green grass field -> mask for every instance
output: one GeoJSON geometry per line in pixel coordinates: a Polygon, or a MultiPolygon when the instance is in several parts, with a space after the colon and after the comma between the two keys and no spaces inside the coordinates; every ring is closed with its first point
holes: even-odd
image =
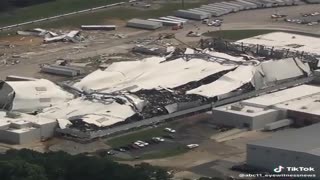
{"type": "Polygon", "coordinates": [[[19,23],[32,20],[48,17],[64,13],[66,13],[79,10],[91,8],[99,6],[114,3],[122,1],[120,0],[57,0],[50,2],[41,4],[23,8],[16,9],[8,12],[0,13],[0,26],[2,26],[19,23]]]}
{"type": "MultiPolygon", "coordinates": [[[[147,18],[163,16],[172,14],[172,12],[178,9],[181,9],[181,3],[171,3],[169,4],[163,4],[159,9],[141,10],[132,8],[124,7],[118,7],[93,13],[84,14],[80,15],[72,16],[42,24],[42,27],[48,28],[63,27],[78,27],[83,24],[99,24],[107,22],[111,19],[115,19],[126,20],[133,18],[147,18]]],[[[187,8],[196,7],[200,5],[200,3],[189,3],[184,6],[187,8]]]]}
{"type": "MultiPolygon", "coordinates": [[[[130,19],[136,17],[145,18],[152,17],[156,17],[164,15],[168,15],[174,11],[181,8],[181,3],[176,1],[164,4],[160,8],[156,9],[147,9],[143,10],[125,7],[120,7],[97,11],[97,12],[71,16],[41,24],[42,28],[43,27],[79,26],[81,24],[96,24],[104,22],[109,19],[116,18],[125,20],[130,19]]],[[[56,1],[19,9],[0,14],[0,26],[4,26],[28,21],[52,16],[56,15],[99,6],[123,1],[121,0],[57,0],[56,1]]],[[[200,0],[198,1],[185,3],[185,8],[199,7],[203,3],[207,2],[207,0],[200,0]]],[[[28,28],[35,27],[35,26],[39,27],[40,25],[38,24],[28,26],[28,28]]]]}

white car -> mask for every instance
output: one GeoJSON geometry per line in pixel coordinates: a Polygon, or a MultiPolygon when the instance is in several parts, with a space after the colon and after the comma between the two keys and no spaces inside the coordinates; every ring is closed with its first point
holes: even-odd
{"type": "Polygon", "coordinates": [[[162,138],[158,137],[154,137],[151,139],[159,142],[163,142],[166,141],[162,138]]]}
{"type": "Polygon", "coordinates": [[[199,147],[199,144],[191,144],[187,145],[188,148],[191,149],[199,147]]]}
{"type": "Polygon", "coordinates": [[[143,141],[137,140],[139,141],[135,141],[137,142],[144,145],[144,146],[148,146],[150,144],[148,143],[143,141]]]}
{"type": "Polygon", "coordinates": [[[138,142],[134,142],[134,144],[140,147],[144,147],[146,146],[142,143],[138,142]]]}
{"type": "Polygon", "coordinates": [[[176,130],[169,128],[165,128],[164,130],[171,133],[175,133],[176,131],[176,130]]]}

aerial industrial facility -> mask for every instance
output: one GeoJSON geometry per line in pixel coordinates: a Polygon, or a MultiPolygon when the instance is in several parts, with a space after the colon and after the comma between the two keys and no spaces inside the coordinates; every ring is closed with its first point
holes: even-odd
{"type": "MultiPolygon", "coordinates": [[[[23,45],[8,45],[7,52],[0,55],[6,67],[2,69],[4,77],[0,87],[0,142],[14,148],[45,142],[45,150],[58,139],[83,145],[98,142],[108,146],[107,155],[114,155],[116,151],[125,158],[138,159],[142,156],[160,148],[146,148],[153,143],[175,148],[181,150],[180,144],[193,154],[191,160],[184,160],[181,155],[182,164],[188,164],[187,170],[194,171],[189,164],[198,164],[194,158],[199,156],[206,166],[222,163],[222,167],[204,172],[215,172],[227,167],[232,170],[231,166],[241,162],[246,167],[252,167],[258,172],[271,172],[280,165],[285,167],[298,166],[309,166],[320,167],[318,140],[317,140],[320,117],[320,62],[320,41],[316,24],[303,27],[296,23],[297,33],[282,27],[291,26],[282,21],[286,15],[278,13],[278,9],[297,14],[290,8],[310,7],[309,3],[320,3],[314,0],[234,0],[193,6],[172,11],[171,14],[129,19],[114,25],[103,25],[91,24],[81,25],[75,30],[63,30],[34,28],[30,30],[17,30],[17,36],[24,36],[18,41],[22,41],[27,37],[36,37],[39,49],[32,51],[28,48],[20,50],[23,45]],[[260,9],[255,15],[264,20],[256,27],[238,21],[237,17],[239,13],[243,21],[250,18],[249,11],[256,12],[254,9],[260,9]],[[20,66],[29,73],[5,71],[16,65],[20,66]],[[110,140],[123,137],[131,142],[119,142],[107,144],[110,140]],[[234,38],[233,27],[240,29],[239,38],[234,38]],[[266,23],[272,24],[269,28],[278,27],[269,31],[264,29],[266,23]],[[252,30],[254,35],[243,35],[252,30]],[[134,133],[149,132],[140,136],[134,133]],[[30,65],[35,58],[35,65],[30,65]],[[308,28],[308,33],[302,31],[308,28]],[[52,52],[51,57],[45,57],[52,52]]],[[[74,151],[85,152],[78,145],[65,145],[74,151]]],[[[160,161],[160,165],[166,166],[170,159],[160,161]]],[[[137,8],[134,1],[129,3],[130,8],[137,8]]],[[[314,12],[311,19],[317,19],[319,13],[314,12]]],[[[225,175],[228,171],[219,173],[225,175]]]]}

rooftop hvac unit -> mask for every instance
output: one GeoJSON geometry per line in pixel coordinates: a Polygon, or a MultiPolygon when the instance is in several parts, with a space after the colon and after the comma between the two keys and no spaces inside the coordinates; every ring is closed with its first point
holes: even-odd
{"type": "Polygon", "coordinates": [[[230,106],[230,110],[237,111],[241,111],[243,108],[244,107],[240,104],[234,104],[230,106]]]}

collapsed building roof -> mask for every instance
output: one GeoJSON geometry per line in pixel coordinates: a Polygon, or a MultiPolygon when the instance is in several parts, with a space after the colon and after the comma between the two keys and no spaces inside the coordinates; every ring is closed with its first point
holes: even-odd
{"type": "Polygon", "coordinates": [[[308,75],[312,72],[311,71],[308,64],[306,63],[301,62],[301,60],[290,58],[286,59],[278,60],[274,60],[263,62],[256,68],[252,83],[255,87],[257,89],[261,89],[268,86],[273,85],[278,82],[281,81],[308,75]]]}
{"type": "Polygon", "coordinates": [[[60,119],[61,124],[66,124],[62,119],[68,120],[72,123],[77,120],[81,120],[86,123],[95,125],[97,127],[104,127],[108,126],[124,121],[128,118],[139,112],[139,109],[136,109],[137,105],[141,110],[143,107],[143,101],[140,100],[131,95],[127,100],[123,97],[119,97],[123,101],[118,101],[113,98],[109,99],[106,97],[101,96],[92,98],[84,97],[80,97],[67,102],[62,103],[56,106],[54,106],[43,109],[43,112],[39,115],[46,117],[56,119],[60,119]]]}
{"type": "Polygon", "coordinates": [[[251,81],[253,77],[255,68],[252,64],[247,66],[240,66],[233,71],[230,72],[222,76],[216,81],[212,82],[212,83],[201,86],[195,89],[193,89],[187,92],[187,94],[196,94],[207,97],[213,97],[227,93],[232,91],[238,88],[251,81]]]}
{"type": "Polygon", "coordinates": [[[33,112],[41,109],[47,107],[61,103],[72,99],[73,95],[65,91],[61,88],[52,82],[48,80],[44,79],[38,79],[33,81],[6,81],[5,83],[9,85],[13,89],[14,93],[14,98],[12,102],[12,110],[22,112],[33,112]]]}
{"type": "Polygon", "coordinates": [[[90,74],[74,85],[76,87],[80,89],[90,89],[102,92],[130,91],[135,92],[144,89],[170,89],[187,83],[191,81],[198,81],[210,75],[226,70],[235,68],[235,66],[231,65],[226,66],[218,63],[205,61],[201,59],[193,59],[186,61],[181,58],[172,61],[164,62],[165,58],[153,57],[141,61],[121,62],[114,63],[105,70],[98,70],[90,74]]]}
{"type": "Polygon", "coordinates": [[[270,33],[252,37],[245,39],[240,40],[237,42],[240,42],[252,44],[257,44],[269,46],[273,46],[280,49],[286,48],[295,51],[304,51],[306,52],[320,54],[320,45],[319,47],[320,42],[319,38],[304,35],[300,35],[291,33],[281,32],[272,32],[274,33],[270,33]]]}

